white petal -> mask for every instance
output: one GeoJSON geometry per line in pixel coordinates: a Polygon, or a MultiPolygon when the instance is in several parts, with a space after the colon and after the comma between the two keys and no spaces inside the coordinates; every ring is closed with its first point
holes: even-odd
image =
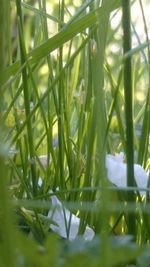
{"type": "MultiPolygon", "coordinates": [[[[148,185],[148,175],[143,168],[143,167],[137,164],[134,164],[134,169],[135,179],[138,187],[143,188],[145,188],[146,189],[148,185]]],[[[146,193],[145,191],[141,191],[141,194],[145,195],[146,193]]]]}
{"type": "MultiPolygon", "coordinates": [[[[56,209],[54,211],[54,213],[51,209],[48,214],[48,217],[52,219],[57,225],[55,225],[51,224],[50,227],[52,230],[56,232],[61,236],[65,238],[67,238],[67,228],[69,228],[69,223],[70,219],[71,221],[69,232],[69,240],[72,240],[76,238],[78,232],[80,221],[80,219],[69,211],[68,209],[64,208],[62,204],[55,195],[51,197],[52,203],[52,205],[55,207],[56,205],[56,209]],[[66,219],[66,223],[65,221],[66,219]]],[[[91,240],[94,236],[94,232],[91,228],[87,226],[83,235],[83,237],[87,240],[91,240]]]]}
{"type": "Polygon", "coordinates": [[[116,157],[112,155],[107,155],[106,158],[106,166],[108,179],[114,184],[119,187],[126,187],[127,183],[126,172],[126,165],[120,161],[116,160],[116,157]]]}
{"type": "MultiPolygon", "coordinates": [[[[127,164],[123,163],[123,154],[121,155],[119,154],[118,156],[108,155],[106,157],[106,166],[108,179],[115,185],[118,187],[127,187],[127,164]]],[[[137,184],[138,187],[147,189],[148,179],[148,175],[143,168],[143,167],[137,164],[134,164],[134,170],[135,180],[137,184]]],[[[145,191],[141,191],[139,192],[143,195],[145,195],[145,191]]]]}

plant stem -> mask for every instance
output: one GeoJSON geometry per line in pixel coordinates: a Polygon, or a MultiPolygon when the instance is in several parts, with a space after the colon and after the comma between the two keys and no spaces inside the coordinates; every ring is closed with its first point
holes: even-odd
{"type": "MultiPolygon", "coordinates": [[[[15,233],[13,225],[14,221],[13,219],[12,208],[10,199],[10,195],[8,192],[8,175],[6,162],[8,154],[8,149],[4,142],[4,136],[6,133],[4,126],[3,120],[0,120],[0,223],[0,266],[16,267],[15,252],[15,248],[16,242],[15,237],[15,233]]],[[[10,27],[9,23],[10,13],[10,1],[1,0],[0,17],[0,78],[1,80],[2,73],[6,67],[8,63],[9,59],[9,35],[10,27]]],[[[0,86],[0,119],[4,109],[5,98],[4,92],[0,86]]]]}
{"type": "MultiPolygon", "coordinates": [[[[124,60],[124,84],[125,106],[125,110],[126,132],[126,146],[127,168],[127,186],[133,186],[135,185],[134,176],[134,150],[133,129],[133,116],[132,97],[133,99],[132,92],[132,68],[131,57],[129,57],[124,60]]],[[[123,48],[124,54],[131,50],[131,23],[130,4],[130,0],[122,0],[122,7],[123,15],[122,13],[123,33],[123,48]]],[[[135,231],[135,216],[132,212],[132,214],[128,214],[128,233],[134,235],[135,231]]],[[[128,203],[133,202],[134,202],[134,193],[132,192],[128,192],[128,203]]]]}
{"type": "MultiPolygon", "coordinates": [[[[63,125],[63,106],[64,108],[63,101],[63,93],[64,87],[63,76],[61,76],[59,81],[58,100],[58,137],[59,155],[59,180],[61,188],[64,188],[64,150],[63,125]]],[[[59,64],[58,69],[59,73],[62,71],[63,67],[63,47],[62,45],[59,49],[59,55],[58,53],[59,60],[59,64]]],[[[64,1],[62,0],[59,4],[59,17],[62,22],[64,18],[64,1]]],[[[59,26],[59,30],[61,30],[61,23],[59,26]]]]}

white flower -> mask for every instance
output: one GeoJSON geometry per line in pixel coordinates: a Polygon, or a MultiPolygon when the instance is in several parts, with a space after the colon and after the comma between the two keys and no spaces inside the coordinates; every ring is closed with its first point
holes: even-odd
{"type": "MultiPolygon", "coordinates": [[[[54,195],[52,196],[51,197],[52,205],[54,209],[51,209],[48,213],[48,218],[50,218],[54,223],[55,224],[51,223],[50,227],[53,231],[58,233],[61,237],[67,238],[67,230],[69,231],[68,236],[69,240],[74,240],[77,236],[79,228],[80,220],[80,218],[79,218],[73,214],[66,208],[63,205],[58,198],[54,195]]],[[[106,166],[108,179],[109,179],[111,183],[112,183],[118,187],[127,187],[127,164],[123,162],[124,158],[124,154],[120,152],[120,154],[114,156],[114,155],[107,154],[106,157],[106,166]]],[[[145,189],[147,188],[148,180],[148,175],[142,167],[143,166],[137,165],[139,164],[134,164],[134,170],[135,180],[137,184],[137,187],[145,189]]],[[[94,231],[88,226],[87,225],[84,233],[83,236],[86,240],[91,240],[94,236],[94,231]]],[[[39,159],[44,168],[47,164],[47,155],[43,155],[39,157],[39,159]]],[[[140,194],[144,196],[145,196],[146,192],[141,190],[140,189],[140,194]]]]}
{"type": "MultiPolygon", "coordinates": [[[[56,196],[52,196],[51,198],[53,207],[54,207],[54,210],[50,210],[47,217],[52,219],[52,221],[57,225],[51,224],[50,227],[53,231],[58,233],[61,237],[67,238],[67,229],[69,229],[69,237],[68,235],[69,240],[74,240],[77,236],[80,222],[80,218],[79,218],[73,214],[67,209],[65,208],[56,196]],[[70,225],[69,227],[69,223],[70,221],[70,225]]],[[[91,240],[94,236],[94,231],[88,226],[87,225],[84,233],[83,236],[85,239],[86,240],[91,240]]]]}
{"type": "MultiPolygon", "coordinates": [[[[122,152],[119,154],[114,156],[108,154],[106,157],[106,166],[108,179],[115,185],[118,187],[127,187],[127,164],[123,162],[124,155],[122,152]]],[[[147,188],[148,180],[148,175],[142,167],[143,166],[137,165],[139,164],[134,164],[134,174],[136,183],[139,188],[143,188],[145,189],[147,188]]],[[[145,195],[147,193],[144,191],[140,191],[141,195],[145,195]]]]}

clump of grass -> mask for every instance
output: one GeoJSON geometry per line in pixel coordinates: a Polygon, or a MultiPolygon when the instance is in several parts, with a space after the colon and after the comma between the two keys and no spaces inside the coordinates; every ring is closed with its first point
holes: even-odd
{"type": "Polygon", "coordinates": [[[1,48],[0,101],[1,105],[0,116],[1,127],[4,133],[0,141],[0,151],[1,159],[0,166],[2,181],[0,198],[1,202],[0,213],[3,223],[0,229],[1,243],[1,251],[0,262],[2,266],[72,266],[76,265],[103,266],[115,266],[119,264],[126,266],[131,266],[130,261],[135,266],[148,266],[147,259],[149,260],[147,244],[150,238],[149,213],[149,190],[143,199],[135,189],[134,174],[134,162],[140,163],[148,172],[149,164],[149,128],[150,122],[149,73],[149,42],[147,22],[144,13],[144,2],[139,1],[144,26],[145,42],[140,43],[138,33],[132,21],[132,9],[129,1],[110,0],[102,1],[87,1],[76,6],[72,3],[72,8],[63,0],[55,4],[45,0],[33,1],[3,1],[4,9],[1,19],[1,48]],[[51,232],[49,226],[52,222],[47,219],[48,210],[52,208],[50,200],[51,190],[80,218],[79,232],[81,236],[73,242],[63,241],[58,236],[51,232]],[[105,161],[107,153],[118,153],[123,150],[126,154],[127,166],[128,188],[118,189],[108,182],[105,161]],[[95,231],[96,236],[90,243],[81,238],[87,224],[95,231]],[[118,26],[113,28],[112,24],[119,11],[123,16],[118,26]],[[132,48],[131,42],[135,35],[138,42],[137,47],[132,48]],[[115,54],[111,52],[112,47],[119,44],[119,51],[115,54]],[[44,166],[40,162],[40,155],[46,155],[44,166]],[[145,99],[139,101],[137,97],[141,93],[145,99]],[[128,235],[134,236],[134,243],[128,235]],[[53,10],[49,15],[48,6],[53,10]],[[119,35],[121,28],[125,34],[119,35]],[[132,23],[133,32],[129,31],[132,23]],[[5,171],[7,167],[7,174],[5,179],[5,171]],[[115,239],[116,234],[121,236],[115,239]],[[147,78],[148,84],[144,83],[147,78]]]}

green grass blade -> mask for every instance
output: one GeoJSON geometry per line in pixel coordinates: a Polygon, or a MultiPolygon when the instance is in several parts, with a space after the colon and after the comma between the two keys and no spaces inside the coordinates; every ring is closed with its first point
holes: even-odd
{"type": "MultiPolygon", "coordinates": [[[[85,30],[87,28],[93,25],[97,20],[97,14],[100,18],[102,17],[116,9],[120,7],[120,0],[112,0],[111,3],[108,0],[104,6],[100,7],[94,11],[83,17],[71,24],[71,30],[70,27],[66,25],[65,29],[64,29],[41,45],[33,50],[27,55],[28,59],[31,64],[36,63],[44,57],[46,56],[53,51],[58,48],[78,34],[85,30]]],[[[15,74],[20,66],[20,61],[18,61],[8,68],[3,74],[1,78],[0,84],[4,84],[6,80],[15,74]]]]}
{"type": "MultiPolygon", "coordinates": [[[[32,125],[31,120],[28,120],[27,127],[28,136],[28,140],[30,156],[30,164],[32,177],[33,195],[34,196],[36,196],[37,192],[37,179],[36,175],[35,156],[34,145],[33,140],[33,136],[32,125]]],[[[21,2],[20,0],[16,0],[17,13],[18,17],[19,35],[20,47],[20,49],[21,61],[23,65],[27,59],[26,56],[25,46],[23,34],[23,25],[21,7],[21,2]]],[[[28,81],[27,70],[25,66],[22,71],[23,88],[24,96],[24,101],[26,117],[28,117],[30,113],[30,101],[29,94],[28,81]]]]}
{"type": "MultiPolygon", "coordinates": [[[[133,101],[132,90],[133,90],[132,85],[132,69],[131,56],[124,61],[124,83],[125,105],[125,110],[126,132],[126,146],[127,168],[127,186],[134,186],[135,183],[134,178],[134,150],[133,129],[133,109],[132,105],[133,101]]],[[[131,50],[131,29],[130,0],[122,0],[122,9],[123,15],[122,19],[123,25],[123,44],[124,54],[127,52],[131,50]]],[[[135,215],[133,214],[129,214],[128,217],[128,230],[129,234],[131,234],[135,235],[135,215]]],[[[134,196],[132,192],[128,193],[128,200],[129,202],[133,202],[135,201],[134,196]]]]}

